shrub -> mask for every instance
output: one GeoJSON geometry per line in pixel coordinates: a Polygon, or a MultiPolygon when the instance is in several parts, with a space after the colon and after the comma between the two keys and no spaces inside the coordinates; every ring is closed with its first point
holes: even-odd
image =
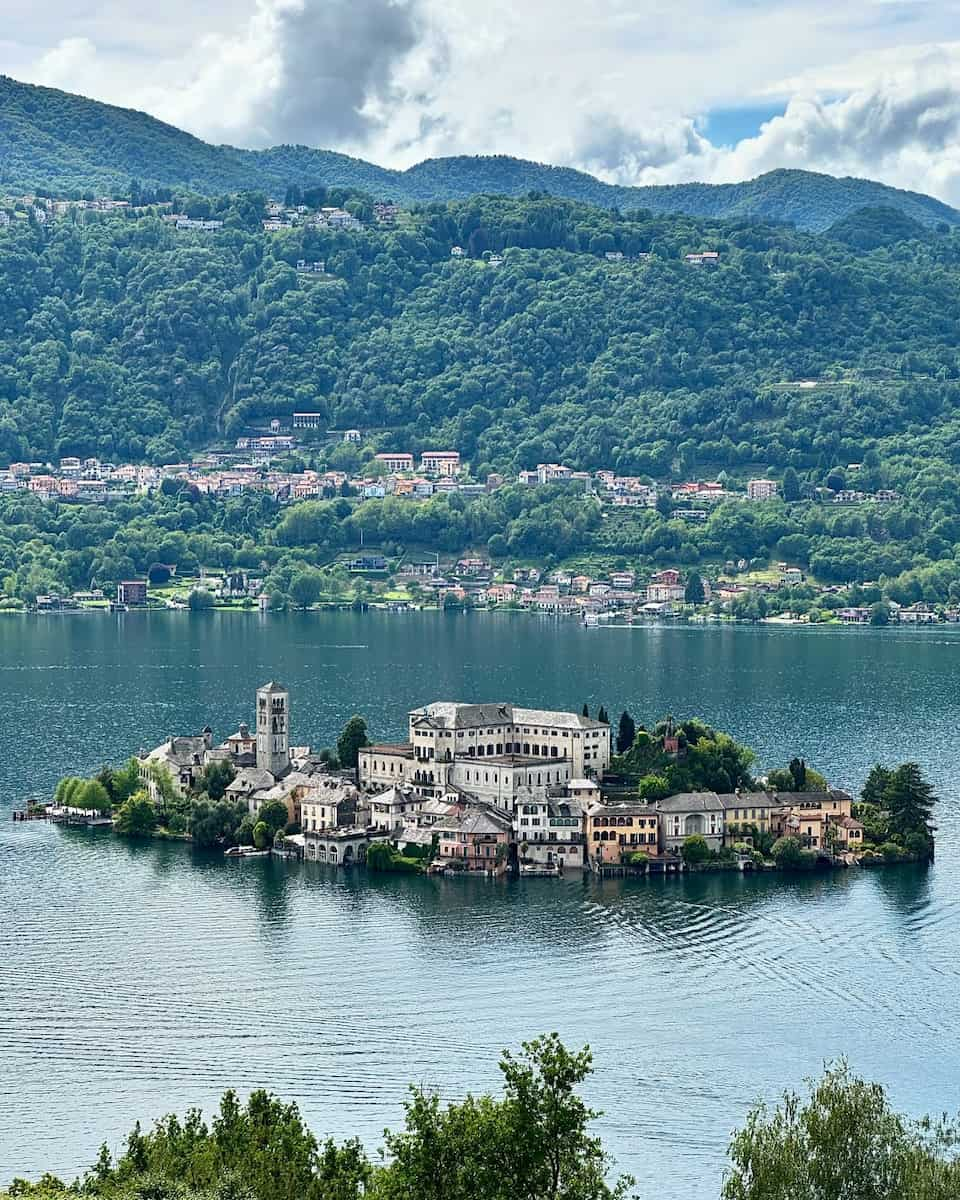
{"type": "Polygon", "coordinates": [[[880,852],[886,862],[896,862],[902,858],[902,852],[901,847],[891,841],[886,841],[880,848],[880,852]]]}
{"type": "Polygon", "coordinates": [[[148,568],[147,577],[149,583],[154,586],[162,586],[169,582],[171,575],[171,571],[169,565],[158,563],[154,563],[148,568]]]}
{"type": "Polygon", "coordinates": [[[711,859],[712,853],[704,837],[698,834],[694,834],[685,838],[681,850],[681,854],[685,863],[689,865],[699,865],[711,859]]]}
{"type": "Polygon", "coordinates": [[[803,869],[812,864],[816,856],[804,850],[799,840],[795,837],[787,836],[778,839],[771,849],[771,856],[781,869],[803,869]]]}
{"type": "Polygon", "coordinates": [[[649,857],[644,851],[636,851],[631,853],[627,857],[627,861],[629,865],[636,867],[646,867],[649,862],[649,857]]]}
{"type": "Polygon", "coordinates": [[[906,835],[905,844],[906,850],[912,855],[922,859],[926,859],[930,856],[931,848],[931,838],[918,831],[914,831],[906,835]]]}

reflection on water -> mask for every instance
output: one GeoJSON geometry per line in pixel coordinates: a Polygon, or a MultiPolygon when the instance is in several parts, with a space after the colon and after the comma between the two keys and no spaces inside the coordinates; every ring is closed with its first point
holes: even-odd
{"type": "Polygon", "coordinates": [[[134,1119],[214,1101],[224,1088],[266,1086],[298,1101],[319,1134],[359,1133],[375,1148],[385,1125],[398,1123],[407,1081],[429,1082],[447,1099],[497,1082],[497,1051],[548,1028],[594,1048],[598,1068],[589,1099],[605,1111],[602,1133],[647,1194],[669,1176],[675,1196],[715,1197],[727,1135],[756,1095],[774,1096],[843,1052],[857,1069],[889,1083],[896,1103],[915,1112],[954,1107],[960,1052],[955,1020],[958,970],[957,792],[948,748],[960,706],[960,639],[785,632],[674,630],[584,631],[570,626],[495,618],[355,618],[170,620],[0,621],[0,720],[22,753],[0,762],[4,801],[166,735],[210,722],[222,733],[249,714],[255,684],[276,675],[292,688],[294,732],[317,745],[330,742],[346,714],[364,711],[378,735],[400,733],[404,709],[435,696],[513,698],[533,703],[625,707],[648,720],[667,710],[703,714],[750,742],[771,765],[798,751],[843,784],[856,785],[874,759],[913,756],[928,767],[944,798],[938,859],[932,868],[844,872],[785,880],[735,874],[640,880],[499,881],[374,877],[276,861],[228,862],[180,844],[131,845],[100,834],[0,822],[0,1179],[50,1166],[69,1174],[91,1161],[101,1140],[116,1145],[134,1119]],[[56,1113],[57,1139],[37,1137],[56,1113]],[[24,783],[22,763],[38,764],[24,783]]]}

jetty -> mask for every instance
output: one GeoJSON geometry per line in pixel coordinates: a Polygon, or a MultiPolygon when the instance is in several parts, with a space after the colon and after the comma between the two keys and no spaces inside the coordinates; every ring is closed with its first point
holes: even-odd
{"type": "Polygon", "coordinates": [[[105,828],[112,827],[113,823],[112,817],[98,812],[68,807],[59,807],[49,806],[46,810],[46,819],[60,825],[88,828],[105,828]]]}

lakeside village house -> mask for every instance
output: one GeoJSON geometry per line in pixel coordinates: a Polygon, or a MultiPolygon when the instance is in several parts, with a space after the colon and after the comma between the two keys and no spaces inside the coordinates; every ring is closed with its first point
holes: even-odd
{"type": "Polygon", "coordinates": [[[852,797],[844,791],[779,795],[773,792],[695,793],[673,795],[652,805],[605,794],[603,781],[611,760],[611,730],[605,723],[575,713],[523,708],[509,703],[473,704],[438,701],[409,712],[407,741],[362,747],[356,772],[334,771],[307,747],[290,746],[290,701],[288,689],[271,681],[257,690],[255,730],[240,722],[236,732],[216,746],[209,726],[198,735],[172,736],[138,759],[145,787],[158,799],[157,767],[165,767],[178,791],[194,786],[208,763],[227,760],[237,770],[226,795],[246,804],[252,816],[267,802],[280,800],[302,832],[286,837],[283,850],[312,861],[344,865],[364,862],[369,844],[386,840],[401,851],[433,852],[434,869],[455,869],[499,875],[517,865],[523,870],[616,869],[628,855],[642,850],[654,870],[676,869],[684,838],[699,833],[713,850],[750,839],[751,830],[797,836],[805,848],[841,855],[858,851],[862,844],[863,828],[852,816],[852,797]]]}

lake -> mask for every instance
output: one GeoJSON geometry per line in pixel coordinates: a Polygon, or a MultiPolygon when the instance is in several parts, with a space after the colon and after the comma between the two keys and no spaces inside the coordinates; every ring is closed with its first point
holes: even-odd
{"type": "Polygon", "coordinates": [[[854,630],[688,627],[584,629],[572,623],[510,614],[130,614],[0,618],[0,912],[0,1182],[49,1169],[70,1176],[94,1161],[101,1141],[116,1149],[135,1120],[215,1102],[223,1089],[265,1086],[298,1103],[317,1134],[360,1135],[373,1151],[385,1126],[399,1124],[407,1082],[426,1082],[448,1100],[497,1083],[497,1051],[550,1029],[596,1053],[588,1098],[605,1113],[598,1126],[621,1168],[637,1174],[642,1193],[705,1200],[718,1194],[727,1137],[758,1095],[772,1099],[842,1053],[859,1072],[886,1083],[896,1104],[916,1114],[959,1107],[960,812],[956,741],[960,718],[960,630],[854,630]],[[362,712],[376,738],[403,734],[406,710],[433,699],[506,700],[546,707],[627,709],[647,725],[665,714],[702,716],[753,747],[767,768],[800,754],[838,785],[858,789],[871,763],[917,759],[936,783],[941,799],[936,865],[789,879],[727,875],[643,880],[480,880],[365,877],[311,864],[232,862],[171,844],[130,845],[105,834],[10,821],[13,801],[50,792],[63,773],[84,772],[210,722],[218,739],[252,718],[255,687],[272,677],[290,687],[293,741],[327,746],[351,713],[362,712]]]}

